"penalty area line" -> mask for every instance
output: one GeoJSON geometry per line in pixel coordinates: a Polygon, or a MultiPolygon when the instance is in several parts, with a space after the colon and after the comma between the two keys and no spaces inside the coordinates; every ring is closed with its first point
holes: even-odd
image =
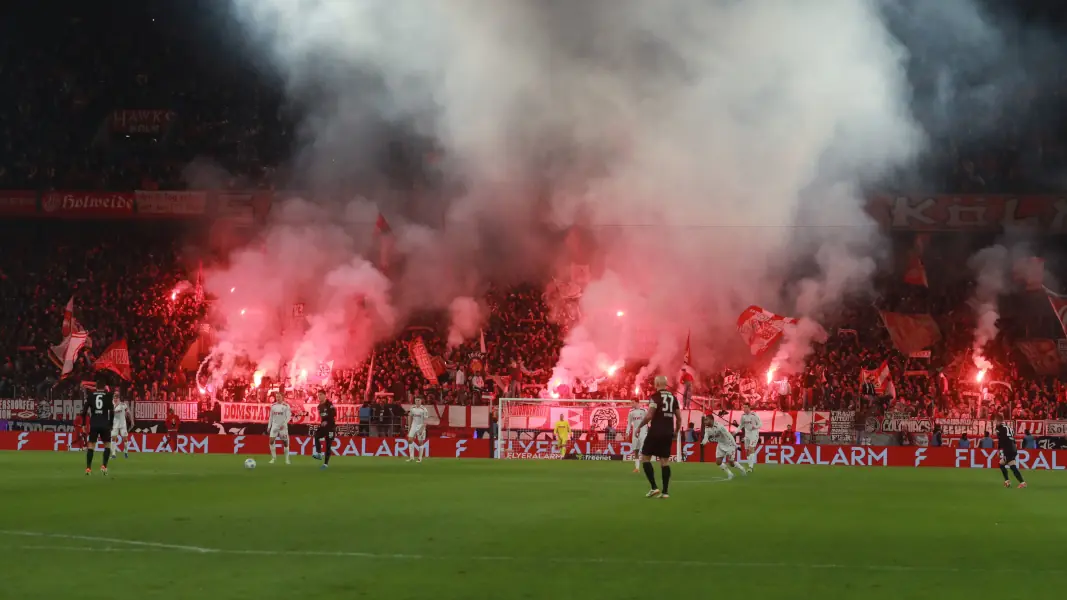
{"type": "Polygon", "coordinates": [[[107,544],[102,546],[49,545],[43,544],[6,547],[25,550],[130,553],[154,553],[177,552],[245,556],[306,557],[335,558],[359,558],[373,560],[418,561],[463,561],[505,563],[616,565],[624,566],[645,565],[683,567],[800,570],[828,570],[874,572],[946,573],[967,574],[1030,574],[1067,575],[1067,569],[983,569],[909,565],[877,565],[818,563],[670,560],[653,560],[607,557],[570,557],[566,558],[468,555],[429,555],[409,553],[387,553],[340,551],[247,549],[224,549],[102,537],[0,530],[0,534],[36,538],[46,538],[107,544]]]}
{"type": "Polygon", "coordinates": [[[154,542],[103,537],[65,534],[6,530],[0,530],[0,535],[49,539],[55,539],[134,546],[164,550],[175,550],[198,553],[215,553],[219,550],[195,546],[170,544],[154,542]]]}

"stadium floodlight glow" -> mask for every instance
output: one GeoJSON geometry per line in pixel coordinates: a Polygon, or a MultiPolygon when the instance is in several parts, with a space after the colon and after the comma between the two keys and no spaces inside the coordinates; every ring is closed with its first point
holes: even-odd
{"type": "Polygon", "coordinates": [[[235,292],[236,288],[235,287],[231,287],[230,292],[231,294],[235,292]]]}
{"type": "Polygon", "coordinates": [[[625,312],[621,310],[619,310],[616,312],[616,316],[620,318],[624,316],[625,316],[625,312]]]}

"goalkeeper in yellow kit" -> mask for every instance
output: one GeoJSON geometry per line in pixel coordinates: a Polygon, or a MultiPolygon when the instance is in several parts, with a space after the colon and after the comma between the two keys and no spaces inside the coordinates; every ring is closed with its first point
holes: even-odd
{"type": "Polygon", "coordinates": [[[561,458],[565,457],[567,444],[571,434],[571,428],[569,423],[561,414],[559,421],[556,422],[554,426],[554,431],[561,458]]]}

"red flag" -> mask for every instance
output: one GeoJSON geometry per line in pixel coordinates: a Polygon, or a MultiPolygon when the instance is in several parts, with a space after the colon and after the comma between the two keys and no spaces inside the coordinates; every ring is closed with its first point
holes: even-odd
{"type": "Polygon", "coordinates": [[[376,222],[375,231],[379,250],[378,265],[379,269],[384,272],[388,271],[392,252],[393,242],[393,237],[391,227],[384,217],[384,215],[379,212],[376,222]]]}
{"type": "Polygon", "coordinates": [[[1067,296],[1057,294],[1045,288],[1046,294],[1064,333],[1067,337],[1067,296]]]}
{"type": "Polygon", "coordinates": [[[924,265],[919,254],[913,253],[910,258],[904,274],[903,281],[908,284],[917,286],[928,287],[928,281],[924,265]]]}
{"type": "Polygon", "coordinates": [[[195,288],[195,298],[196,302],[201,303],[204,301],[203,276],[202,267],[202,260],[198,264],[198,269],[195,288]]]}
{"type": "Polygon", "coordinates": [[[737,330],[747,344],[752,354],[759,355],[781,338],[786,327],[797,325],[797,319],[785,317],[770,312],[758,306],[751,305],[737,319],[737,330]]]}
{"type": "Polygon", "coordinates": [[[431,357],[421,337],[417,337],[412,341],[408,343],[408,349],[413,361],[425,378],[434,385],[438,384],[437,374],[434,369],[431,357]]]}
{"type": "Polygon", "coordinates": [[[1044,270],[1045,262],[1043,258],[1035,257],[1027,257],[1015,261],[1013,268],[1015,280],[1023,285],[1027,291],[1039,291],[1043,289],[1044,279],[1044,270]]]}
{"type": "Polygon", "coordinates": [[[893,383],[887,361],[885,361],[877,368],[872,370],[860,369],[860,383],[868,382],[872,383],[877,394],[882,395],[890,395],[895,397],[895,387],[893,383]]]}
{"type": "Polygon", "coordinates": [[[61,333],[61,337],[66,338],[76,332],[85,331],[84,327],[74,318],[74,297],[72,296],[65,307],[61,333]]]}
{"type": "Polygon", "coordinates": [[[132,376],[127,343],[125,339],[121,339],[111,344],[94,363],[94,370],[109,370],[114,372],[124,379],[128,381],[132,380],[132,376]]]}
{"type": "Polygon", "coordinates": [[[924,265],[922,261],[922,256],[926,245],[929,239],[929,234],[921,234],[916,236],[913,248],[910,252],[907,265],[904,273],[903,280],[907,284],[925,287],[928,287],[928,281],[924,265]]]}
{"type": "Polygon", "coordinates": [[[883,322],[890,335],[893,342],[898,351],[909,356],[916,352],[928,348],[942,338],[938,325],[929,314],[909,314],[880,311],[883,322]]]}
{"type": "Polygon", "coordinates": [[[1025,357],[1035,372],[1041,375],[1055,376],[1060,373],[1062,363],[1056,341],[1048,339],[1024,339],[1016,342],[1016,346],[1025,357]]]}
{"type": "Polygon", "coordinates": [[[681,383],[692,382],[694,378],[691,366],[691,332],[687,334],[687,338],[681,371],[680,380],[681,383]]]}

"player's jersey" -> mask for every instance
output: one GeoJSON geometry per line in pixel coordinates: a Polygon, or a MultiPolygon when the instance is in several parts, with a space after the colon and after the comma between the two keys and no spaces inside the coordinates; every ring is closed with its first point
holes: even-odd
{"type": "Polygon", "coordinates": [[[635,408],[630,411],[628,416],[627,433],[632,435],[633,437],[637,437],[642,433],[647,433],[648,425],[646,424],[639,432],[638,427],[648,412],[643,408],[635,408]]]}
{"type": "Polygon", "coordinates": [[[114,405],[113,414],[113,428],[118,429],[124,428],[127,426],[128,412],[128,406],[124,401],[120,400],[114,405]]]}
{"type": "Polygon", "coordinates": [[[269,426],[279,426],[286,425],[289,423],[291,416],[291,407],[286,403],[275,403],[271,405],[269,421],[269,426]]]}
{"type": "Polygon", "coordinates": [[[1014,453],[1017,451],[1013,427],[1004,423],[1002,423],[996,426],[996,432],[999,448],[1002,452],[1009,453],[1014,453]]]}
{"type": "Polygon", "coordinates": [[[83,408],[83,413],[88,415],[89,419],[90,427],[94,429],[110,429],[113,422],[114,402],[114,397],[112,393],[103,391],[93,391],[88,393],[85,404],[83,408]]]}
{"type": "Polygon", "coordinates": [[[336,425],[336,408],[334,404],[329,401],[319,404],[318,409],[320,421],[320,427],[324,429],[333,429],[336,425]]]}
{"type": "Polygon", "coordinates": [[[762,427],[761,419],[754,412],[752,413],[742,414],[740,421],[740,427],[747,437],[757,436],[762,427]]]}
{"type": "Polygon", "coordinates": [[[649,405],[656,407],[653,417],[649,424],[649,435],[674,435],[675,421],[678,408],[677,400],[671,391],[665,390],[659,390],[649,399],[649,405]]]}
{"type": "Polygon", "coordinates": [[[412,429],[420,429],[425,427],[425,420],[428,414],[427,408],[420,406],[414,406],[409,410],[410,420],[411,418],[410,425],[412,429]]]}
{"type": "Polygon", "coordinates": [[[569,437],[571,432],[570,425],[568,421],[560,421],[555,424],[554,431],[557,437],[560,438],[569,437]]]}
{"type": "Polygon", "coordinates": [[[732,433],[721,423],[716,422],[707,427],[704,440],[714,442],[725,448],[736,447],[736,443],[732,433]]]}

